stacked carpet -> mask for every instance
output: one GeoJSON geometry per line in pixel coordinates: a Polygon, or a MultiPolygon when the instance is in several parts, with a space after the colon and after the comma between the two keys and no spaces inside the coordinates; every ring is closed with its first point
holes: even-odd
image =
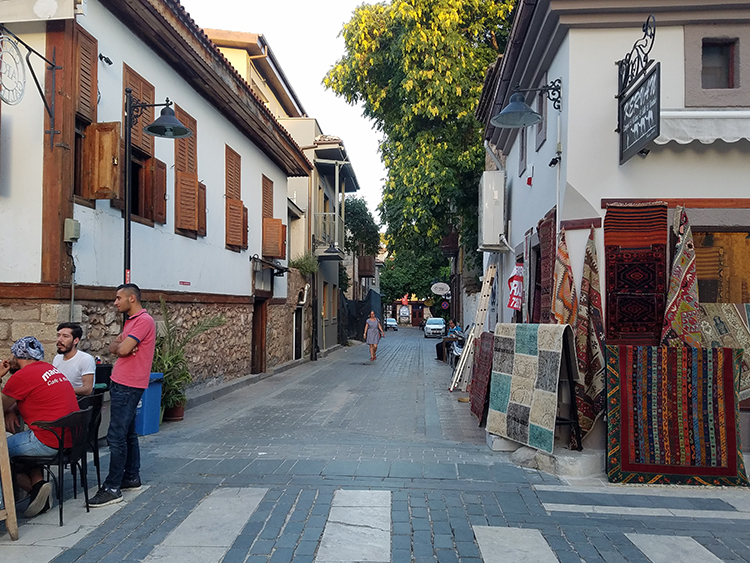
{"type": "Polygon", "coordinates": [[[538,323],[545,324],[552,322],[552,309],[553,297],[554,273],[556,258],[556,242],[555,238],[556,224],[556,210],[552,209],[538,224],[538,231],[540,246],[540,271],[539,282],[540,290],[538,323]]]}
{"type": "Polygon", "coordinates": [[[489,332],[483,332],[479,340],[474,340],[475,350],[472,374],[470,402],[471,411],[479,420],[479,426],[483,426],[486,421],[490,380],[492,369],[494,353],[494,335],[489,332]]]}
{"type": "Polygon", "coordinates": [[[607,419],[608,423],[607,468],[609,482],[661,484],[717,485],[748,485],[741,450],[739,431],[738,389],[742,351],[722,348],[653,347],[607,345],[607,419]]]}
{"type": "Polygon", "coordinates": [[[659,202],[647,204],[608,206],[604,221],[604,240],[606,257],[605,280],[607,307],[606,333],[608,342],[622,344],[655,345],[659,343],[663,324],[667,289],[667,205],[659,202]]]}
{"type": "MultiPolygon", "coordinates": [[[[750,332],[734,304],[722,303],[700,303],[700,325],[703,343],[707,347],[721,347],[745,350],[741,365],[739,391],[740,399],[750,398],[750,332]]],[[[744,308],[744,304],[739,306],[744,308]]]]}

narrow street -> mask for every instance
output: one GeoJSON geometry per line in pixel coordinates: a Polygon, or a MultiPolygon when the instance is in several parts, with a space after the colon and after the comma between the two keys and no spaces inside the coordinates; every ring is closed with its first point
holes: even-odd
{"type": "MultiPolygon", "coordinates": [[[[536,563],[608,562],[699,563],[750,561],[750,492],[746,490],[673,487],[606,486],[598,479],[572,484],[551,475],[511,465],[506,454],[490,452],[467,403],[457,402],[458,393],[448,393],[450,368],[435,359],[435,340],[424,339],[418,329],[406,328],[387,332],[373,363],[364,344],[348,347],[314,363],[309,362],[189,410],[184,422],[164,424],[158,433],[141,439],[144,488],[125,494],[125,503],[85,512],[81,499],[65,501],[65,527],[58,528],[56,509],[20,525],[20,541],[11,543],[6,532],[0,536],[0,560],[45,563],[145,561],[191,563],[387,562],[536,563]]],[[[89,470],[90,483],[96,483],[96,474],[89,470]]]]}

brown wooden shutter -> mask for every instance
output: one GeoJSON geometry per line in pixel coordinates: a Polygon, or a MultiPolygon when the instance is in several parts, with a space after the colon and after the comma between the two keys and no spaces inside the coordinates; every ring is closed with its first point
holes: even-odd
{"type": "Polygon", "coordinates": [[[262,218],[265,219],[274,217],[273,208],[273,182],[268,178],[262,175],[262,218]]]}
{"type": "Polygon", "coordinates": [[[281,255],[278,257],[285,260],[287,256],[287,225],[282,225],[282,244],[281,255]]]}
{"type": "Polygon", "coordinates": [[[115,121],[110,123],[94,123],[86,128],[84,134],[84,178],[82,190],[83,197],[90,199],[111,199],[119,196],[122,188],[122,167],[118,164],[122,161],[120,153],[121,144],[120,137],[120,123],[115,121]]]}
{"type": "Polygon", "coordinates": [[[206,185],[199,181],[198,186],[198,225],[197,234],[200,236],[206,236],[207,231],[206,220],[206,185]]]}
{"type": "Polygon", "coordinates": [[[139,180],[140,192],[138,202],[138,208],[132,211],[141,217],[149,219],[153,219],[154,171],[153,159],[148,159],[142,162],[142,165],[138,172],[139,176],[139,180]]]}
{"type": "MultiPolygon", "coordinates": [[[[152,85],[132,69],[124,63],[123,68],[123,82],[125,88],[130,87],[136,102],[148,104],[153,104],[155,97],[155,89],[152,85]]],[[[138,117],[138,122],[131,130],[131,142],[132,146],[141,150],[150,156],[153,155],[154,140],[152,136],[148,135],[143,132],[143,128],[154,121],[154,107],[143,108],[141,115],[138,117]]],[[[123,116],[124,114],[124,104],[123,106],[123,116]]]]}
{"type": "Polygon", "coordinates": [[[225,153],[226,185],[225,192],[227,197],[236,200],[241,200],[241,156],[227,145],[225,145],[225,153]]]}
{"type": "Polygon", "coordinates": [[[182,124],[192,131],[192,136],[187,138],[179,139],[175,141],[175,169],[197,175],[197,124],[196,120],[181,108],[174,104],[175,116],[182,124]]]}
{"type": "Polygon", "coordinates": [[[77,114],[91,123],[96,122],[97,118],[98,84],[97,80],[98,64],[98,47],[97,40],[82,28],[76,24],[75,31],[76,44],[75,63],[77,72],[75,101],[77,114]]]}
{"type": "Polygon", "coordinates": [[[243,234],[242,246],[243,250],[248,248],[248,208],[243,206],[243,219],[242,236],[243,234]]]}
{"type": "Polygon", "coordinates": [[[167,216],[166,194],[167,190],[167,167],[165,163],[157,159],[153,159],[153,220],[158,223],[165,224],[167,216]]]}
{"type": "Polygon", "coordinates": [[[195,175],[182,172],[176,172],[175,215],[175,227],[178,229],[197,231],[198,227],[198,180],[195,175]]]}
{"type": "Polygon", "coordinates": [[[263,218],[263,235],[262,254],[267,257],[278,258],[282,258],[283,234],[283,225],[281,219],[269,218],[263,218]]]}
{"type": "Polygon", "coordinates": [[[226,245],[234,247],[242,247],[244,242],[242,230],[243,224],[243,208],[242,201],[234,199],[226,198],[226,245]]]}

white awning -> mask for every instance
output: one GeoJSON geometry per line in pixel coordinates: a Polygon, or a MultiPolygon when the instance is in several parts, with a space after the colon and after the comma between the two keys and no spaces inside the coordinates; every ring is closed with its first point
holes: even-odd
{"type": "Polygon", "coordinates": [[[709,144],[719,140],[729,143],[734,143],[742,139],[750,139],[750,110],[667,110],[661,112],[660,135],[654,142],[661,145],[674,141],[680,144],[687,144],[693,141],[697,140],[704,144],[709,144]]]}

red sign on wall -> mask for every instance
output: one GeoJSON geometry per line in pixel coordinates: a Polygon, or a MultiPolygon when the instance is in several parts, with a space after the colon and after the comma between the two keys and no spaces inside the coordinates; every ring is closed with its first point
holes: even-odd
{"type": "Polygon", "coordinates": [[[509,294],[508,308],[516,310],[521,310],[522,306],[523,290],[523,264],[517,263],[512,274],[508,280],[509,294]]]}

